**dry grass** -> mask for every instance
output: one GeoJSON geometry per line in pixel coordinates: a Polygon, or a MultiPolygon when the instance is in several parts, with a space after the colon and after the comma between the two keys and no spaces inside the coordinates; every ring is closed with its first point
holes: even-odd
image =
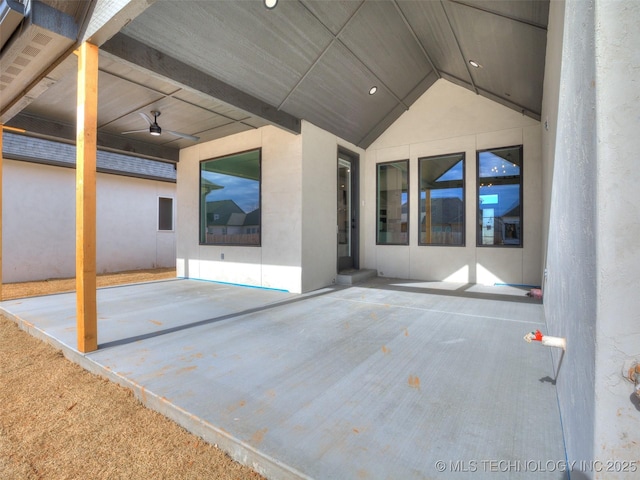
{"type": "MultiPolygon", "coordinates": [[[[75,278],[69,278],[67,279],[52,279],[39,281],[19,283],[6,284],[2,286],[2,299],[5,300],[33,296],[75,291],[75,278]]],[[[137,283],[171,278],[175,278],[176,272],[174,268],[139,270],[107,274],[97,276],[97,286],[101,287],[131,283],[137,283]]]]}
{"type": "MultiPolygon", "coordinates": [[[[261,479],[258,474],[232,460],[224,453],[191,434],[163,416],[142,406],[129,390],[89,373],[63,357],[61,352],[21,331],[14,323],[0,315],[0,478],[8,479],[261,479]]],[[[3,299],[73,290],[75,286],[72,279],[4,285],[3,299]]],[[[99,286],[175,277],[175,270],[166,269],[99,276],[99,286]]]]}

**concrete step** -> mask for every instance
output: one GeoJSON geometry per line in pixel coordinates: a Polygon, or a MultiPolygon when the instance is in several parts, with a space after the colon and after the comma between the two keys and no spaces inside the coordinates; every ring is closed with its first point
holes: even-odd
{"type": "Polygon", "coordinates": [[[336,279],[336,283],[340,285],[353,285],[357,283],[361,282],[369,278],[377,276],[377,271],[373,269],[363,269],[359,270],[354,269],[342,271],[337,275],[336,279]]]}

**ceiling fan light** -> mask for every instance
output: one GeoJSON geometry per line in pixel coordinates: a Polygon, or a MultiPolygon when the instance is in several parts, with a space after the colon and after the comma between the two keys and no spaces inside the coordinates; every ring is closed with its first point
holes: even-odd
{"type": "Polygon", "coordinates": [[[277,6],[278,0],[264,0],[264,4],[266,8],[270,10],[275,8],[277,6]]]}
{"type": "Polygon", "coordinates": [[[150,134],[156,136],[157,136],[161,135],[161,131],[162,131],[161,127],[156,123],[156,124],[150,125],[150,134]]]}

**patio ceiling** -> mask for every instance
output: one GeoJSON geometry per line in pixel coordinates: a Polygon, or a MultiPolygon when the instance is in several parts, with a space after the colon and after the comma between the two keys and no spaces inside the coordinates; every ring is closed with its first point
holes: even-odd
{"type": "MultiPolygon", "coordinates": [[[[98,143],[101,148],[175,161],[179,150],[196,142],[166,132],[175,131],[197,136],[200,143],[270,124],[298,133],[302,118],[365,149],[440,77],[534,118],[540,119],[549,0],[500,1],[496,0],[281,0],[273,11],[264,7],[262,0],[232,1],[130,1],[92,2],[51,0],[31,1],[29,14],[0,51],[0,122],[35,134],[71,141],[75,138],[76,56],[69,54],[85,39],[100,47],[98,143]],[[122,135],[126,131],[148,129],[142,114],[154,110],[163,112],[158,121],[165,133],[156,137],[144,132],[122,135]],[[368,93],[372,86],[378,87],[374,96],[368,93]]],[[[15,4],[17,0],[2,0],[2,5],[15,4]]]]}

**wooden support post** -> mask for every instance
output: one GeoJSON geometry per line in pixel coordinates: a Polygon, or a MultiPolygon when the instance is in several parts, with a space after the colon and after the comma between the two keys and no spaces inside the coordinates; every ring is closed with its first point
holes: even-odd
{"type": "Polygon", "coordinates": [[[4,125],[0,124],[0,302],[3,298],[3,291],[2,284],[3,286],[2,269],[2,208],[3,190],[2,186],[3,160],[3,126],[4,125]]]}
{"type": "Polygon", "coordinates": [[[77,152],[76,167],[76,285],[77,307],[77,334],[78,350],[85,353],[97,350],[97,303],[96,280],[96,168],[97,146],[97,94],[98,72],[98,47],[84,42],[78,50],[77,121],[76,148],[77,152]]]}

